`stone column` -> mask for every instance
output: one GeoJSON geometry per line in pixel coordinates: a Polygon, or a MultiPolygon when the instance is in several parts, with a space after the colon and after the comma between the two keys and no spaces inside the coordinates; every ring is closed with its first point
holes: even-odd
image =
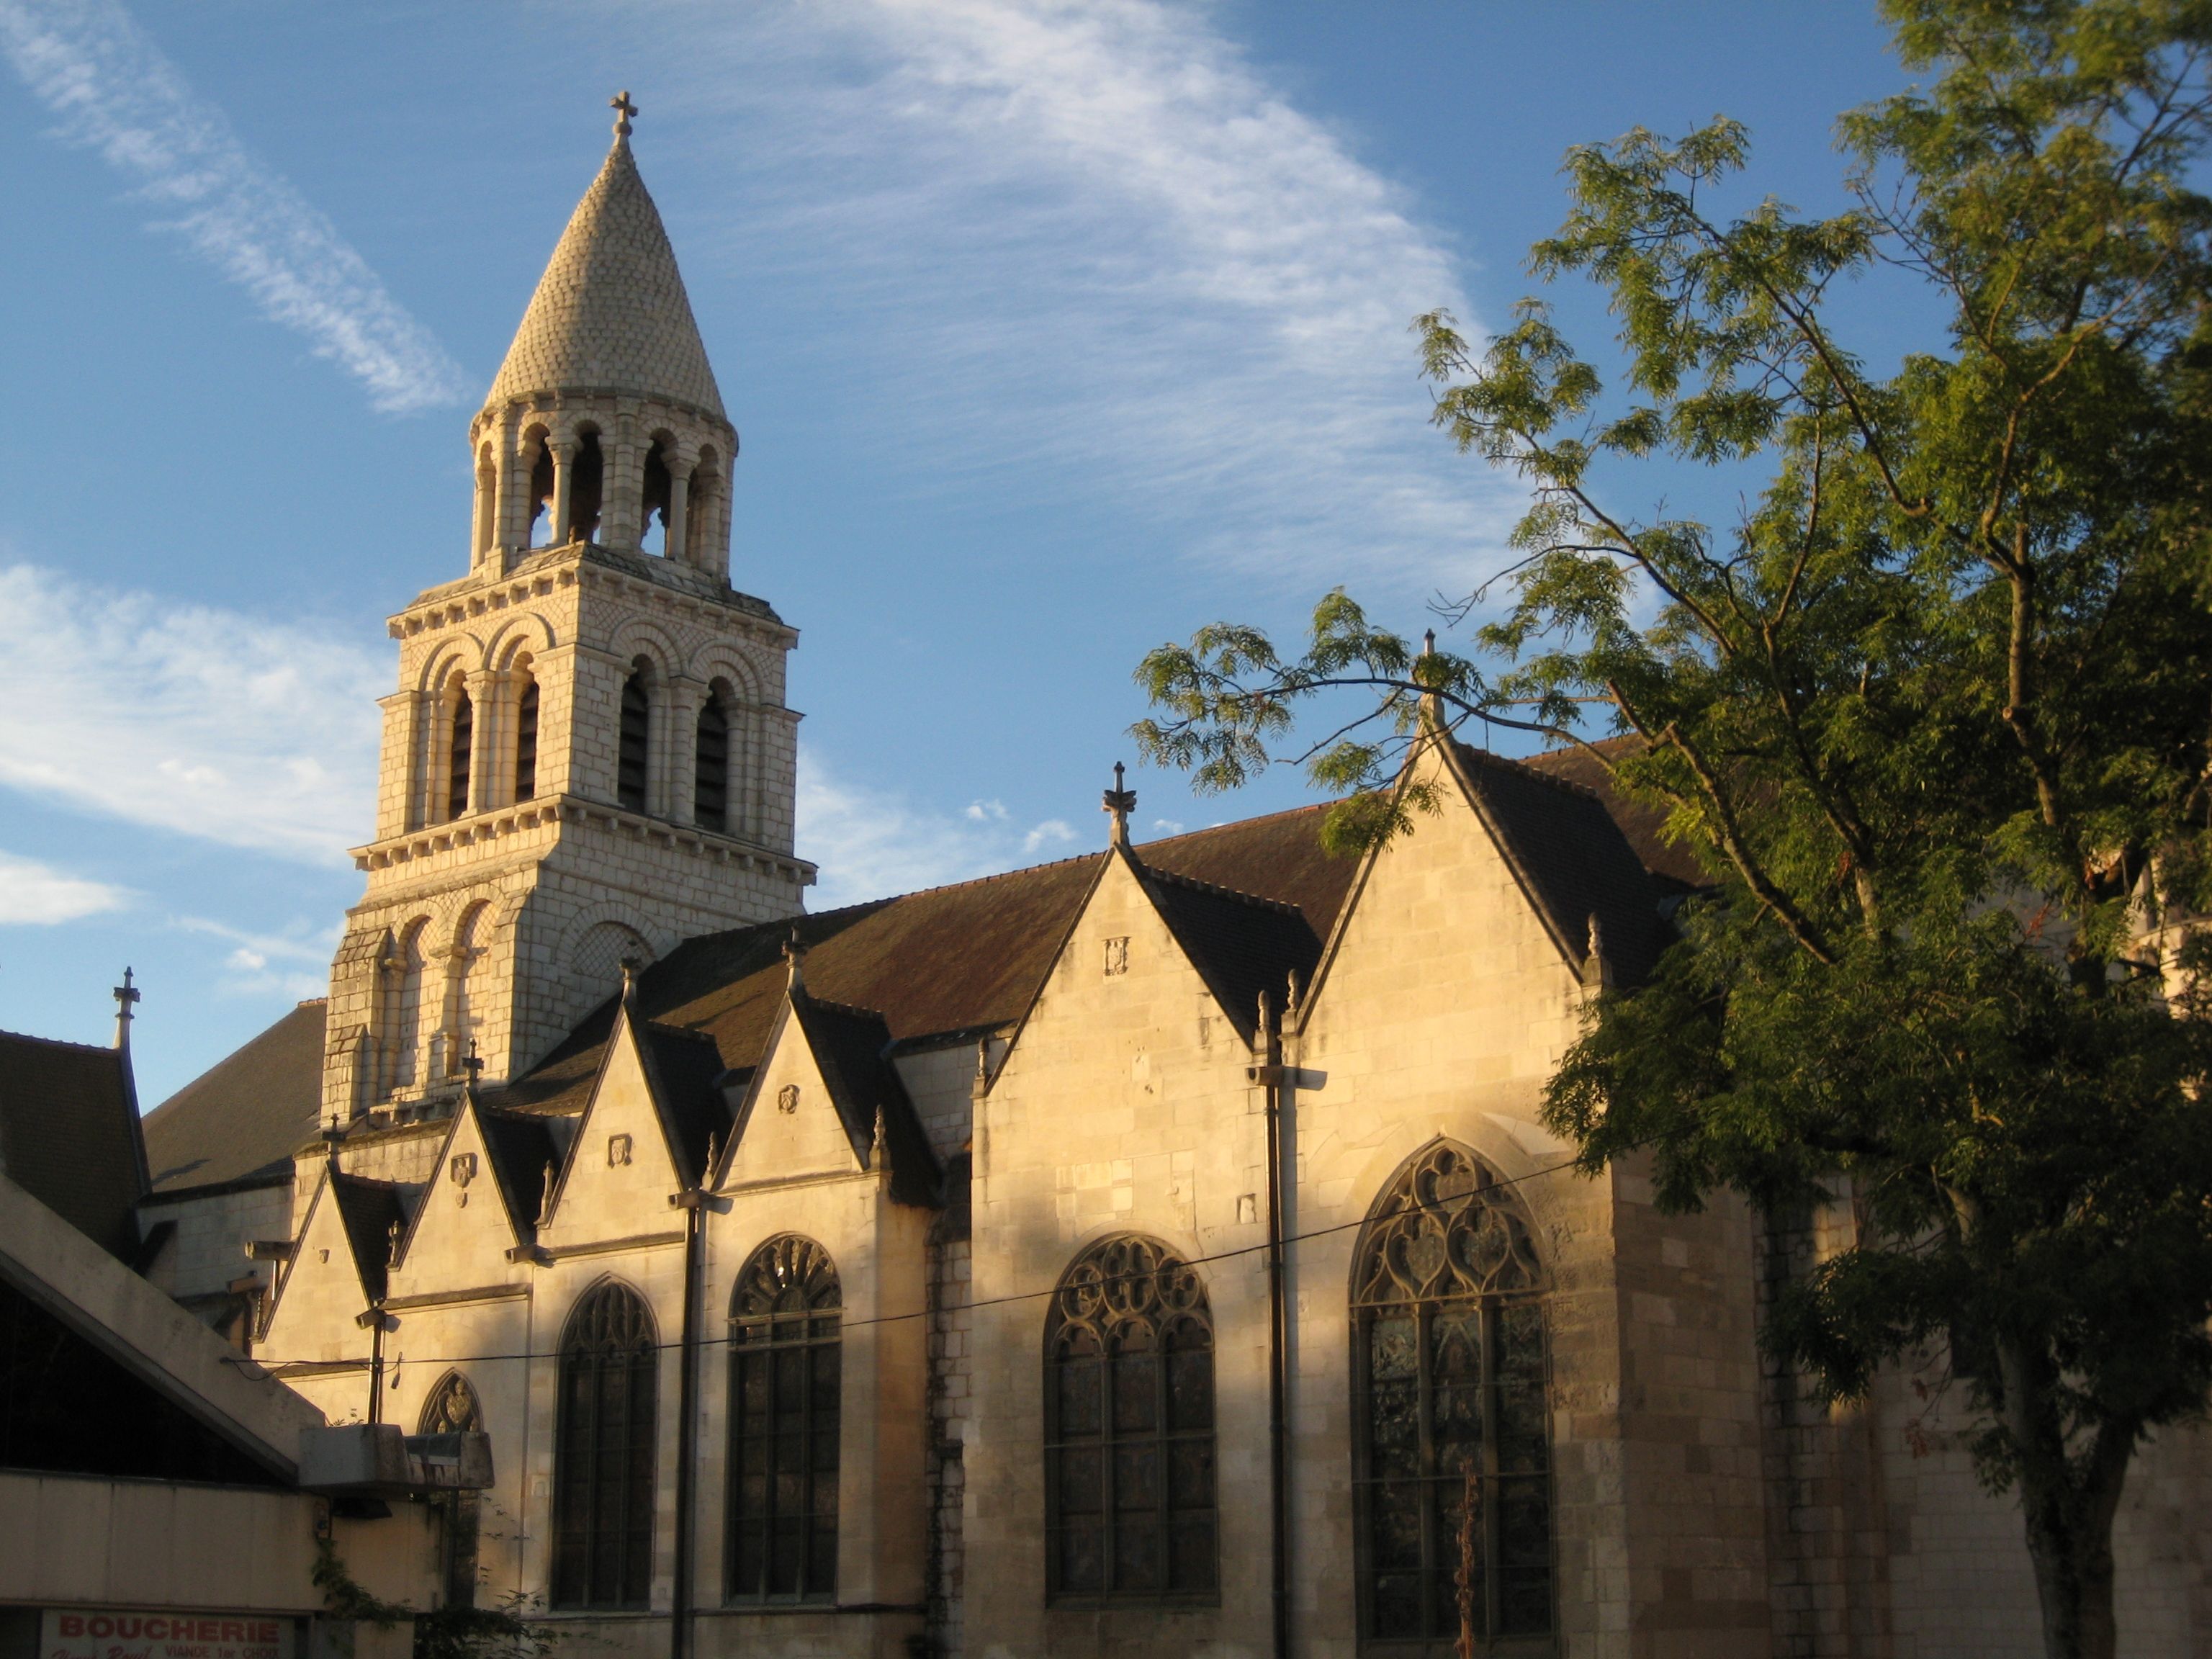
{"type": "Polygon", "coordinates": [[[642,449],[637,441],[635,411],[625,399],[617,408],[611,431],[603,429],[600,439],[603,459],[601,541],[606,546],[635,550],[641,540],[642,472],[642,449]]]}
{"type": "Polygon", "coordinates": [[[573,441],[548,441],[554,458],[554,495],[549,545],[565,546],[571,538],[571,494],[576,446],[573,441]]]}
{"type": "Polygon", "coordinates": [[[511,411],[501,416],[495,433],[495,458],[498,478],[494,538],[503,550],[527,548],[527,522],[520,498],[528,487],[528,472],[519,453],[520,437],[516,416],[511,411]]]}
{"type": "Polygon", "coordinates": [[[671,486],[665,541],[665,556],[672,561],[696,563],[690,556],[688,533],[690,482],[696,465],[696,459],[679,455],[669,458],[671,486]]]}
{"type": "Polygon", "coordinates": [[[469,672],[465,679],[471,707],[471,750],[469,765],[467,813],[473,814],[504,803],[495,775],[502,748],[501,734],[507,724],[501,693],[507,676],[495,670],[469,672]]]}
{"type": "Polygon", "coordinates": [[[668,713],[668,743],[665,745],[665,763],[660,769],[666,781],[668,798],[662,815],[678,823],[689,825],[695,822],[696,725],[706,690],[698,681],[684,677],[671,677],[666,700],[668,713]]]}

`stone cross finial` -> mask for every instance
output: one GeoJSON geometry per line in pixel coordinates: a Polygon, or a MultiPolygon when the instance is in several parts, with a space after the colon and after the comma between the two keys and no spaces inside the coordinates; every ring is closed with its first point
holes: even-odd
{"type": "Polygon", "coordinates": [[[612,131],[618,137],[626,137],[632,131],[632,120],[641,112],[639,107],[631,101],[629,91],[623,88],[610,103],[610,106],[617,111],[617,118],[612,131]]]}
{"type": "Polygon", "coordinates": [[[134,1018],[131,1007],[143,999],[143,994],[134,987],[133,970],[126,965],[123,984],[113,988],[112,994],[118,1004],[117,1029],[114,1046],[118,1049],[125,1049],[129,1048],[131,1024],[134,1018]]]}
{"type": "Polygon", "coordinates": [[[1123,763],[1116,763],[1114,768],[1115,781],[1114,788],[1103,793],[1102,810],[1109,814],[1111,821],[1109,843],[1115,846],[1127,846],[1127,817],[1137,804],[1137,793],[1125,787],[1123,763]]]}
{"type": "Polygon", "coordinates": [[[473,1036],[469,1040],[468,1054],[461,1064],[467,1078],[465,1086],[470,1095],[473,1097],[484,1062],[479,1054],[477,1040],[473,1036]]]}

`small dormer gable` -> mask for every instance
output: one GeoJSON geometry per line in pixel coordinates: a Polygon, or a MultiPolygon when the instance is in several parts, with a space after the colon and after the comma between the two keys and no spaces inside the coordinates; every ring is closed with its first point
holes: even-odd
{"type": "Polygon", "coordinates": [[[712,1103],[687,1101],[672,1107],[663,1100],[665,1091],[696,1091],[702,1086],[696,1063],[685,1066],[674,1079],[665,1076],[653,1029],[637,1016],[632,997],[624,997],[596,1079],[556,1185],[550,1210],[538,1228],[538,1243],[553,1249],[638,1233],[642,1217],[669,1215],[671,1196],[692,1186],[705,1147],[688,1152],[686,1125],[710,1119],[712,1103]]]}

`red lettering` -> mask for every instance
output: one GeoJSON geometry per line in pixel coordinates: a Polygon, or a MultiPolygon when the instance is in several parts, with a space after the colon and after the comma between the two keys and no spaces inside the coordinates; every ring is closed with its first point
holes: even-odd
{"type": "Polygon", "coordinates": [[[272,1620],[264,1620],[257,1623],[254,1627],[256,1640],[266,1644],[274,1644],[279,1639],[276,1623],[272,1620]]]}
{"type": "Polygon", "coordinates": [[[96,1638],[106,1638],[113,1633],[113,1625],[111,1620],[104,1616],[94,1616],[87,1621],[87,1634],[96,1638]]]}
{"type": "Polygon", "coordinates": [[[60,1633],[65,1638],[82,1637],[84,1630],[84,1620],[81,1615],[66,1613],[61,1616],[59,1622],[60,1633]]]}
{"type": "Polygon", "coordinates": [[[222,1622],[220,1640],[228,1641],[240,1641],[245,1639],[245,1626],[240,1620],[225,1620],[222,1622]]]}
{"type": "Polygon", "coordinates": [[[140,1617],[118,1617],[116,1621],[117,1634],[125,1638],[134,1638],[140,1636],[144,1621],[140,1617]]]}

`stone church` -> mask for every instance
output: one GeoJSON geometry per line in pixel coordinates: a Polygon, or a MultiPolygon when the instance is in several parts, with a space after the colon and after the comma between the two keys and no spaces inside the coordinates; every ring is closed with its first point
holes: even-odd
{"type": "MultiPolygon", "coordinates": [[[[1107,792],[1099,852],[1006,875],[813,914],[793,836],[793,626],[731,581],[738,440],[631,144],[625,99],[611,153],[568,222],[468,437],[476,479],[465,569],[398,610],[376,817],[329,989],[150,1116],[149,1219],[173,1223],[150,1272],[332,1417],[489,1433],[495,1485],[449,1507],[439,1545],[447,1597],[527,1606],[586,1651],[658,1656],[1446,1656],[1468,1621],[1480,1653],[1584,1658],[2037,1654],[2035,1601],[2014,1503],[1980,1492],[1945,1401],[1900,1372],[1863,1409],[1830,1411],[1755,1346],[1763,1288],[1849,1236],[1846,1208],[1780,1231],[1733,1203],[1668,1217],[1635,1166],[1582,1179],[1536,1119],[1540,1091],[1595,988],[1637,981],[1698,870],[1581,757],[1513,762],[1431,734],[1409,765],[1440,787],[1441,808],[1360,861],[1324,854],[1315,807],[1138,844],[1125,789],[1107,792]]],[[[2201,1439],[2175,1434],[2143,1449],[2120,1522],[2124,1651],[2212,1652],[2212,1472],[2201,1439]]]]}

